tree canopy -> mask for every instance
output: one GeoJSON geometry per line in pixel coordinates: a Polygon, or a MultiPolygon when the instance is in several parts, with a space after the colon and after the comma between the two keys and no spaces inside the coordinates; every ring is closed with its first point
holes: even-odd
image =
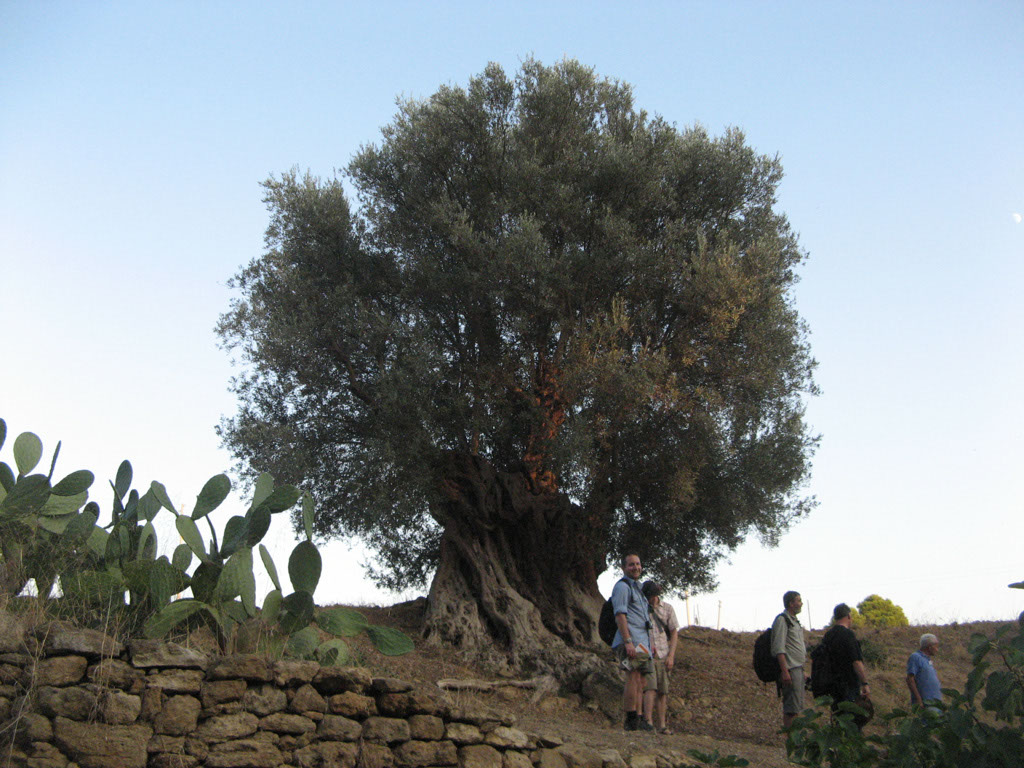
{"type": "Polygon", "coordinates": [[[891,600],[873,593],[860,602],[851,614],[852,622],[854,627],[878,627],[909,626],[909,622],[902,608],[891,600]]]}
{"type": "MultiPolygon", "coordinates": [[[[814,502],[802,493],[816,440],[804,423],[804,397],[815,391],[805,325],[794,307],[792,290],[804,255],[775,197],[783,173],[778,158],[756,153],[735,128],[713,138],[700,126],[683,130],[634,106],[631,89],[571,60],[547,67],[531,59],[512,78],[493,63],[464,87],[444,86],[426,100],[404,100],[376,143],[361,147],[342,178],[320,179],[291,172],[264,182],[270,217],[265,252],[235,276],[236,297],[217,330],[246,366],[233,385],[240,403],[237,415],[222,422],[221,435],[246,474],[264,471],[312,490],[324,512],[315,525],[322,536],[361,536],[377,553],[376,577],[387,587],[423,585],[443,562],[445,532],[453,527],[453,467],[518,479],[508,498],[557,499],[555,506],[469,522],[483,538],[506,523],[522,530],[558,516],[570,521],[544,556],[577,563],[581,588],[595,594],[594,577],[628,548],[669,587],[709,587],[716,561],[754,531],[770,544],[814,502]],[[355,190],[359,207],[354,211],[345,192],[346,179],[355,190]]],[[[505,551],[524,568],[542,553],[512,543],[505,551]]]]}

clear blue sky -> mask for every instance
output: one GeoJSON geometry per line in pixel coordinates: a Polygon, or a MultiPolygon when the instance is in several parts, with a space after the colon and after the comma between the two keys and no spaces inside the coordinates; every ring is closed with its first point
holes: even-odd
{"type": "MultiPolygon", "coordinates": [[[[1024,333],[1024,5],[1020,2],[634,2],[415,3],[1,2],[0,9],[0,413],[12,432],[36,431],[49,449],[63,439],[61,470],[93,469],[100,506],[110,506],[105,484],[122,458],[131,458],[142,486],[157,478],[189,508],[205,479],[230,467],[212,427],[236,407],[227,387],[232,370],[211,329],[230,301],[226,280],[261,251],[266,218],[259,181],[294,167],[327,177],[392,118],[396,96],[426,97],[444,83],[463,84],[492,60],[513,71],[530,54],[546,64],[570,56],[634,86],[637,104],[682,126],[701,123],[713,133],[738,125],[757,150],[782,157],[781,203],[810,256],[795,298],[811,329],[822,395],[809,405],[809,421],[823,436],[811,486],[821,505],[770,551],[752,540],[719,569],[720,592],[690,601],[703,624],[724,626],[749,629],[769,623],[786,588],[802,590],[813,626],[821,626],[833,604],[879,593],[904,606],[913,622],[1012,617],[1024,608],[1024,593],[1004,586],[1024,578],[1024,333]]],[[[332,543],[318,601],[389,601],[363,581],[360,551],[332,543]]],[[[282,529],[279,565],[291,547],[282,529]]]]}

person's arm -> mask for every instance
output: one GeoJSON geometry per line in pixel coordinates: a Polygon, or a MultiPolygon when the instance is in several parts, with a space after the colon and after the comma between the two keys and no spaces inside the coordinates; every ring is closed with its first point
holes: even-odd
{"type": "Polygon", "coordinates": [[[912,703],[919,705],[923,704],[923,700],[916,684],[916,676],[912,673],[908,673],[906,681],[912,697],[912,703]]]}
{"type": "Polygon", "coordinates": [[[772,651],[776,658],[780,668],[779,682],[784,687],[788,687],[792,685],[792,679],[788,667],[785,651],[785,647],[787,639],[788,625],[784,617],[781,613],[773,623],[772,632],[772,651]]]}
{"type": "Polygon", "coordinates": [[[634,658],[636,654],[636,650],[628,626],[627,617],[625,613],[618,613],[614,616],[618,627],[619,633],[623,640],[625,647],[628,658],[634,658]]]}
{"type": "Polygon", "coordinates": [[[668,606],[668,612],[669,620],[667,624],[668,632],[668,649],[666,657],[666,669],[670,671],[674,665],[674,657],[678,640],[678,625],[674,610],[671,606],[668,606]]]}
{"type": "Polygon", "coordinates": [[[917,655],[915,654],[908,659],[907,668],[907,685],[912,697],[912,704],[923,704],[923,699],[917,686],[916,679],[916,675],[920,668],[918,662],[917,655]]]}
{"type": "Polygon", "coordinates": [[[853,667],[858,678],[860,691],[862,695],[868,696],[870,692],[867,677],[866,669],[862,661],[856,659],[853,663],[853,667]]]}

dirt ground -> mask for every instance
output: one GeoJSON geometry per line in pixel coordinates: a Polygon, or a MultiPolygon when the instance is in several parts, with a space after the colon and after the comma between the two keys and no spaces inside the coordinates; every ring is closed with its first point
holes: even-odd
{"type": "MultiPolygon", "coordinates": [[[[594,747],[616,749],[625,757],[639,753],[655,754],[668,750],[682,754],[692,749],[747,758],[752,766],[786,766],[784,738],[779,732],[781,711],[773,685],[762,685],[753,672],[751,658],[756,633],[689,627],[681,631],[669,702],[669,725],[675,734],[666,736],[623,731],[621,720],[613,721],[575,694],[560,692],[531,703],[532,690],[503,686],[489,693],[449,692],[453,702],[475,700],[513,714],[520,729],[594,747]]],[[[991,633],[998,623],[981,623],[858,630],[869,672],[877,713],[908,703],[904,672],[907,658],[917,648],[920,634],[931,631],[941,639],[935,663],[943,686],[962,688],[971,665],[966,645],[973,632],[991,633]]],[[[416,640],[417,650],[402,657],[385,657],[375,651],[362,637],[354,642],[359,661],[376,674],[397,677],[432,687],[442,678],[498,680],[458,654],[423,645],[417,639],[424,601],[416,601],[385,608],[358,607],[374,623],[400,628],[416,640]]],[[[809,633],[808,647],[819,640],[824,631],[809,633]]],[[[594,648],[612,664],[608,648],[594,648]]],[[[881,727],[876,721],[868,729],[881,727]]]]}

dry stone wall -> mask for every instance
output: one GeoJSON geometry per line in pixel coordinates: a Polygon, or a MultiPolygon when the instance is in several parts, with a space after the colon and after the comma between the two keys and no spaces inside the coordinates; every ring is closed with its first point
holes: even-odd
{"type": "Polygon", "coordinates": [[[9,613],[7,627],[0,627],[0,722],[2,726],[0,765],[36,768],[236,768],[322,767],[411,768],[422,766],[457,766],[468,768],[619,768],[628,765],[617,752],[598,752],[587,747],[523,733],[507,716],[488,708],[452,706],[435,693],[396,679],[373,677],[363,668],[323,667],[312,661],[272,660],[252,655],[212,656],[171,643],[136,640],[125,645],[101,633],[53,622],[28,631],[11,631],[9,613]]]}

